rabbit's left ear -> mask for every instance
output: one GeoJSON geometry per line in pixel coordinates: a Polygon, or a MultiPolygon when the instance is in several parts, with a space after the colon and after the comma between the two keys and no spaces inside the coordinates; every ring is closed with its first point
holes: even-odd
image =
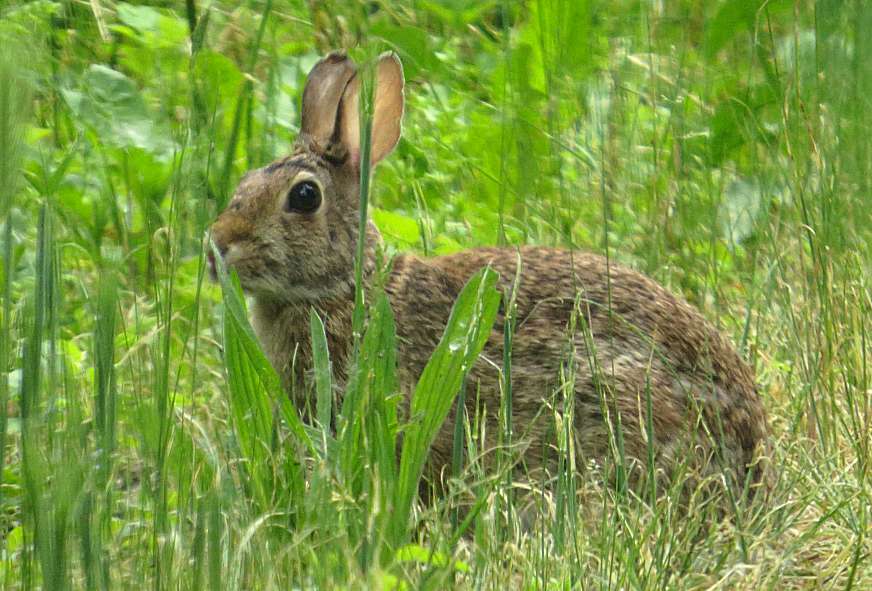
{"type": "Polygon", "coordinates": [[[354,77],[356,69],[353,63],[343,52],[333,52],[317,63],[308,75],[303,94],[302,105],[301,135],[313,142],[316,149],[323,151],[327,149],[336,129],[339,105],[349,81],[354,77]]]}
{"type": "MultiPolygon", "coordinates": [[[[404,107],[404,78],[402,65],[395,53],[389,52],[380,56],[377,66],[372,128],[372,141],[370,163],[373,167],[394,149],[401,135],[401,126],[404,107]]],[[[360,164],[359,107],[360,76],[356,75],[348,84],[343,95],[339,120],[340,127],[339,134],[342,142],[348,150],[351,162],[357,168],[360,164]]]]}

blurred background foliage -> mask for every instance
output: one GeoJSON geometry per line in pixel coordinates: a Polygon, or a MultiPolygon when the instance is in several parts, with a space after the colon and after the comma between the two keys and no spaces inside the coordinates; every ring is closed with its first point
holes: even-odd
{"type": "Polygon", "coordinates": [[[755,251],[771,232],[801,222],[815,231],[817,239],[857,247],[870,218],[868,208],[850,195],[866,193],[869,159],[862,132],[868,124],[870,79],[861,28],[870,17],[859,3],[829,1],[810,6],[787,1],[691,2],[453,2],[363,3],[332,0],[273,4],[32,2],[5,8],[3,27],[14,63],[29,65],[22,76],[34,94],[26,144],[27,184],[15,201],[33,216],[40,197],[49,197],[90,263],[99,265],[111,250],[137,273],[150,273],[156,232],[169,226],[171,195],[178,193],[184,259],[197,254],[204,225],[222,208],[240,174],[285,153],[296,132],[300,89],[308,68],[326,51],[343,46],[361,58],[379,48],[396,50],[404,60],[409,86],[404,139],[396,155],[379,170],[375,216],[391,243],[441,254],[472,244],[514,244],[533,241],[602,250],[615,245],[616,255],[668,282],[677,281],[693,297],[717,286],[717,269],[747,273],[755,251]],[[824,192],[827,205],[797,214],[797,191],[824,192]]]}

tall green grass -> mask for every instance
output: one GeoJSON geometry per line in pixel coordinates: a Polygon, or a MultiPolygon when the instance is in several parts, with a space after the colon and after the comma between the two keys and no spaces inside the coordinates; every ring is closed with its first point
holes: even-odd
{"type": "MultiPolygon", "coordinates": [[[[863,2],[609,2],[562,0],[382,3],[332,2],[10,3],[0,8],[0,216],[2,252],[0,411],[0,585],[5,588],[705,588],[867,588],[870,584],[870,320],[872,313],[869,159],[872,9],[863,2]],[[395,249],[440,254],[478,245],[534,243],[594,250],[644,271],[688,298],[736,342],[755,368],[772,425],[777,482],[768,499],[726,519],[697,495],[679,511],[680,479],[666,491],[601,485],[595,465],[583,475],[573,470],[573,356],[544,396],[560,462],[554,482],[519,482],[517,442],[525,427],[512,419],[513,293],[496,294],[493,273],[477,274],[454,306],[452,321],[414,391],[410,421],[397,415],[396,329],[389,303],[377,288],[357,300],[355,357],[348,382],[341,390],[333,380],[322,317],[309,316],[314,353],[310,419],[303,422],[253,338],[238,285],[223,273],[220,287],[204,281],[204,235],[243,172],[283,154],[296,132],[301,84],[319,54],[342,42],[363,62],[387,47],[401,55],[408,81],[404,140],[373,177],[362,175],[363,202],[385,237],[388,257],[395,249]],[[452,468],[438,494],[419,498],[427,449],[456,397],[467,403],[479,395],[463,378],[494,320],[500,296],[506,328],[500,418],[497,454],[482,448],[487,424],[473,412],[454,415],[452,468]]],[[[614,432],[614,455],[621,460],[620,431],[614,432]]]]}

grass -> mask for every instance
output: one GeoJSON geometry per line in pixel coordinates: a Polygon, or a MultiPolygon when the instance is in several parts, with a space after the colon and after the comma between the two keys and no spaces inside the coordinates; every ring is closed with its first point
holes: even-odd
{"type": "MultiPolygon", "coordinates": [[[[872,125],[872,8],[860,1],[604,2],[585,0],[360,2],[355,1],[246,3],[12,2],[0,8],[0,212],[2,224],[0,360],[0,584],[4,588],[403,588],[864,589],[872,585],[869,470],[872,409],[869,331],[872,315],[869,129],[872,125]],[[522,427],[510,421],[511,380],[505,372],[500,458],[487,468],[481,460],[482,420],[461,414],[455,421],[452,478],[433,502],[417,502],[418,479],[431,431],[446,419],[450,396],[476,397],[462,378],[495,311],[490,275],[478,276],[455,307],[455,321],[416,389],[418,423],[400,424],[396,414],[393,319],[385,298],[373,297],[359,316],[358,370],[336,405],[321,317],[313,314],[315,422],[303,425],[252,338],[239,292],[225,276],[222,289],[205,280],[204,234],[242,173],[283,153],[297,129],[302,81],[319,54],[343,45],[363,59],[391,47],[402,57],[408,82],[404,140],[372,178],[368,206],[389,248],[439,255],[478,245],[535,243],[593,250],[643,271],[693,302],[734,341],[756,371],[774,432],[775,489],[768,501],[723,520],[698,497],[681,513],[674,492],[630,491],[563,469],[555,485],[526,491],[511,479],[512,442],[522,427]],[[393,450],[401,434],[404,450],[398,463],[393,450]]],[[[568,363],[542,409],[555,423],[555,443],[570,466],[572,401],[561,394],[574,377],[568,363]]]]}

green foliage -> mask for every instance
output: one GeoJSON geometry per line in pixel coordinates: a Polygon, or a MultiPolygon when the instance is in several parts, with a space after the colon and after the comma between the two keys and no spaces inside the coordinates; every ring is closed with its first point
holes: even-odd
{"type": "Polygon", "coordinates": [[[70,109],[74,121],[84,129],[90,131],[113,147],[122,148],[137,148],[160,155],[166,155],[174,147],[169,143],[166,130],[156,129],[153,124],[154,118],[148,111],[142,96],[131,80],[122,73],[102,65],[94,64],[83,74],[80,84],[81,91],[65,89],[62,94],[70,109]]]}
{"type": "MultiPolygon", "coordinates": [[[[0,541],[0,586],[12,588],[449,588],[667,588],[870,587],[870,408],[872,165],[868,137],[872,114],[872,6],[865,2],[505,0],[215,2],[43,2],[7,2],[0,7],[0,541]],[[775,432],[774,455],[781,476],[768,504],[723,523],[695,498],[682,514],[671,491],[644,500],[600,486],[595,476],[563,470],[555,483],[525,496],[511,469],[518,426],[502,416],[499,462],[483,465],[482,416],[455,415],[453,472],[438,497],[419,501],[423,461],[489,331],[498,307],[493,273],[478,274],[467,286],[402,418],[394,320],[389,300],[376,290],[359,300],[355,361],[344,384],[333,378],[323,318],[308,310],[313,353],[310,420],[303,421],[255,341],[237,284],[222,273],[221,289],[205,280],[203,237],[243,172],[285,154],[297,128],[303,80],[320,53],[340,45],[367,59],[390,47],[403,59],[407,80],[404,139],[364,188],[365,205],[388,247],[434,255],[481,245],[530,243],[593,250],[642,270],[691,300],[736,343],[755,368],[775,432]]],[[[558,390],[543,393],[562,462],[574,455],[571,406],[558,390]]],[[[512,393],[511,352],[498,361],[507,408],[512,393]]],[[[565,366],[557,382],[571,388],[574,368],[565,366]]],[[[507,295],[506,323],[522,331],[507,295]]]]}

